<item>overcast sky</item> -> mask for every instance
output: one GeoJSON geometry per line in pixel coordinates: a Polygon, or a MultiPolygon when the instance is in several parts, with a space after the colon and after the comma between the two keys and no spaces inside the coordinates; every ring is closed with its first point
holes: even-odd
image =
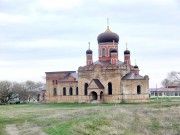
{"type": "Polygon", "coordinates": [[[109,17],[110,30],[118,34],[120,38],[119,45],[119,60],[123,61],[124,58],[123,53],[126,47],[126,41],[128,44],[128,48],[131,52],[131,62],[133,66],[136,60],[138,67],[139,65],[141,75],[149,75],[150,79],[150,87],[161,87],[161,81],[166,77],[168,72],[180,70],[180,0],[0,0],[0,80],[6,80],[22,82],[28,80],[43,81],[43,76],[45,76],[45,72],[73,70],[77,71],[79,66],[85,65],[86,61],[85,53],[88,48],[88,42],[91,41],[91,48],[93,51],[93,57],[94,61],[98,61],[98,53],[97,36],[106,30],[106,18],[109,17]]]}

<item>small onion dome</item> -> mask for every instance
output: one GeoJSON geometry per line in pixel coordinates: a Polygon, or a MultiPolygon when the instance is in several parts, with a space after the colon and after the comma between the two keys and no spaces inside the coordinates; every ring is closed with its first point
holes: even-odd
{"type": "Polygon", "coordinates": [[[134,69],[138,69],[138,66],[136,65],[135,64],[134,69]]]}
{"type": "Polygon", "coordinates": [[[119,42],[119,38],[118,34],[115,33],[110,31],[108,27],[108,29],[106,31],[98,35],[97,39],[98,43],[112,42],[115,41],[113,42],[117,43],[119,42]]]}
{"type": "Polygon", "coordinates": [[[125,54],[130,54],[130,51],[129,50],[125,50],[124,53],[125,54]]]}
{"type": "Polygon", "coordinates": [[[92,54],[92,50],[88,49],[86,52],[86,54],[92,54]]]}
{"type": "Polygon", "coordinates": [[[110,53],[117,53],[117,50],[115,49],[111,49],[110,53]]]}

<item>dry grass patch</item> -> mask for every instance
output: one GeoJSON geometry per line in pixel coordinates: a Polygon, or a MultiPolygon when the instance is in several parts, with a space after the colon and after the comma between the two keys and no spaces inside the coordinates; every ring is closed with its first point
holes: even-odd
{"type": "Polygon", "coordinates": [[[21,124],[10,124],[6,125],[6,129],[5,130],[8,135],[48,135],[40,129],[42,128],[37,126],[37,125],[30,123],[23,123],[21,124]]]}
{"type": "Polygon", "coordinates": [[[44,135],[46,134],[57,135],[61,134],[66,135],[77,135],[81,134],[88,135],[86,134],[93,135],[132,135],[145,135],[143,134],[152,135],[162,135],[178,135],[180,132],[180,102],[167,102],[155,103],[157,102],[149,104],[126,104],[106,105],[102,104],[98,105],[84,104],[36,104],[18,105],[14,105],[0,106],[0,135],[10,134],[9,130],[12,129],[16,130],[17,133],[25,135],[38,134],[44,135]]]}

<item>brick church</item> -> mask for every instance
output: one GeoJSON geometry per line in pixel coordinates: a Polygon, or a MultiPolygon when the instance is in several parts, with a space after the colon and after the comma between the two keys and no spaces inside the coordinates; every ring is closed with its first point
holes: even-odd
{"type": "Polygon", "coordinates": [[[46,98],[47,102],[70,102],[89,103],[93,102],[104,103],[110,103],[131,102],[147,102],[149,98],[149,92],[148,94],[149,84],[149,78],[147,75],[143,76],[139,75],[139,68],[136,64],[131,66],[130,52],[127,48],[124,52],[124,60],[120,61],[118,58],[119,53],[118,52],[119,36],[115,33],[110,30],[108,25],[106,31],[98,35],[97,39],[98,45],[98,52],[99,57],[97,61],[93,62],[93,51],[89,48],[86,52],[86,65],[79,67],[77,72],[75,71],[66,71],[50,72],[46,72],[46,98]]]}

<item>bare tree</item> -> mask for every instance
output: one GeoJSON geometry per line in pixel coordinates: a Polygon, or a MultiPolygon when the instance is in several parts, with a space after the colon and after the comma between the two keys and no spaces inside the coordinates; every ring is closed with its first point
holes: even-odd
{"type": "Polygon", "coordinates": [[[9,81],[0,81],[0,102],[5,104],[6,103],[10,100],[11,100],[13,93],[11,87],[11,82],[9,81]]]}
{"type": "Polygon", "coordinates": [[[35,88],[41,86],[42,86],[43,83],[41,82],[36,82],[28,80],[28,82],[27,80],[24,84],[26,89],[27,92],[28,90],[28,102],[29,102],[33,99],[34,100],[38,98],[38,91],[35,91],[35,88]]]}
{"type": "Polygon", "coordinates": [[[175,84],[180,85],[180,72],[173,71],[168,74],[168,78],[172,81],[170,82],[174,82],[175,84]]]}
{"type": "Polygon", "coordinates": [[[39,87],[45,85],[45,83],[38,81],[40,82],[35,82],[35,87],[39,87]]]}
{"type": "Polygon", "coordinates": [[[20,83],[16,82],[4,81],[0,81],[0,102],[4,104],[8,103],[9,100],[16,100],[17,98],[17,97],[22,101],[28,102],[33,99],[33,100],[37,100],[38,98],[38,93],[40,92],[36,90],[38,89],[34,89],[43,85],[43,83],[41,82],[36,82],[28,80],[28,81],[20,83]]]}
{"type": "Polygon", "coordinates": [[[173,85],[180,86],[180,72],[175,71],[171,71],[173,72],[168,73],[167,78],[166,78],[162,81],[162,85],[165,87],[167,87],[171,85],[173,85]]]}
{"type": "Polygon", "coordinates": [[[33,95],[32,92],[33,91],[35,87],[35,83],[32,81],[29,80],[24,83],[25,89],[28,93],[27,92],[28,96],[27,100],[29,103],[33,95]]]}
{"type": "Polygon", "coordinates": [[[29,93],[24,84],[25,83],[21,83],[13,82],[12,85],[12,91],[17,94],[20,100],[23,101],[27,101],[28,99],[29,93]]]}
{"type": "Polygon", "coordinates": [[[30,91],[34,89],[35,87],[35,82],[28,80],[24,83],[26,88],[26,89],[30,91]]]}
{"type": "Polygon", "coordinates": [[[169,79],[166,78],[161,82],[162,86],[163,86],[167,88],[170,84],[171,83],[169,79]]]}

